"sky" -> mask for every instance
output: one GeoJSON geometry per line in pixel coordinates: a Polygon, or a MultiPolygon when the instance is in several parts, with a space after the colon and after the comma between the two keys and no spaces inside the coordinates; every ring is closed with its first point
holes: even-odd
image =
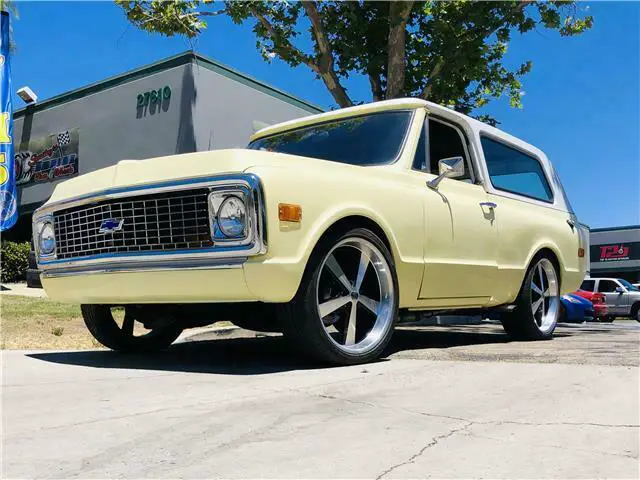
{"type": "MultiPolygon", "coordinates": [[[[579,219],[593,228],[640,224],[640,3],[622,2],[591,2],[578,4],[594,17],[594,27],[578,37],[561,38],[557,33],[541,30],[514,36],[505,59],[510,66],[530,59],[534,70],[523,79],[523,109],[511,109],[505,99],[494,101],[486,110],[501,122],[500,128],[542,149],[555,165],[579,219]]],[[[13,23],[16,52],[12,59],[13,87],[29,85],[42,100],[193,48],[200,53],[324,108],[336,107],[334,101],[321,82],[305,67],[292,68],[276,59],[267,64],[258,52],[250,24],[239,26],[222,16],[209,19],[209,29],[194,41],[145,33],[130,25],[119,7],[109,2],[16,2],[19,16],[13,23]]],[[[352,98],[367,101],[371,99],[367,80],[353,77],[346,83],[352,98]]],[[[20,108],[22,101],[14,96],[14,108],[20,108]]]]}

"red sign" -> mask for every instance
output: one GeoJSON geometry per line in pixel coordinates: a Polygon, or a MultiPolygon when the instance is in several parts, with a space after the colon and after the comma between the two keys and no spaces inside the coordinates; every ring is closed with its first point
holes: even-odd
{"type": "Polygon", "coordinates": [[[628,259],[629,257],[629,247],[619,244],[621,245],[606,245],[600,246],[600,260],[603,261],[609,260],[628,259]]]}

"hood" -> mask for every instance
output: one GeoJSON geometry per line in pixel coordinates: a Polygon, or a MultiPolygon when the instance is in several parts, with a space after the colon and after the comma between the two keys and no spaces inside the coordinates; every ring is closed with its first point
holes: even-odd
{"type": "Polygon", "coordinates": [[[140,160],[122,160],[115,165],[88,173],[62,182],[56,186],[48,204],[111,189],[175,180],[229,173],[243,172],[252,167],[261,166],[293,167],[304,168],[323,162],[325,168],[359,168],[348,165],[314,159],[264,151],[241,149],[229,149],[176,155],[140,160]]]}

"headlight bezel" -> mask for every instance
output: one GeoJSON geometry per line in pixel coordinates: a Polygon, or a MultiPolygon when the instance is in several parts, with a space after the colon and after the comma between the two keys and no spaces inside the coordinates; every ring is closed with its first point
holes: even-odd
{"type": "Polygon", "coordinates": [[[256,213],[256,205],[254,205],[254,197],[247,185],[241,184],[232,184],[228,185],[212,186],[207,202],[209,210],[211,235],[214,245],[234,247],[250,245],[255,241],[257,220],[256,213]],[[236,197],[242,202],[245,212],[245,222],[243,232],[239,235],[235,236],[231,236],[220,227],[219,216],[220,211],[225,202],[232,197],[236,197]]]}
{"type": "Polygon", "coordinates": [[[52,259],[56,258],[57,246],[57,241],[55,233],[55,228],[53,215],[46,215],[35,219],[33,223],[33,238],[34,248],[38,259],[52,259]],[[42,244],[42,237],[44,230],[48,226],[50,227],[53,234],[53,248],[49,251],[44,251],[42,244]]]}

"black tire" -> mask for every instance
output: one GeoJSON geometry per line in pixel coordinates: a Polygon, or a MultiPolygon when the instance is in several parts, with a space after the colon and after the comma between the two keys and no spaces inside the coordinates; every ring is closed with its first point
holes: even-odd
{"type": "Polygon", "coordinates": [[[136,336],[125,333],[124,329],[119,326],[113,316],[110,305],[83,304],[81,309],[86,326],[95,339],[107,348],[124,353],[150,353],[166,349],[176,340],[182,331],[176,322],[152,329],[146,335],[136,336]]]}
{"type": "Polygon", "coordinates": [[[557,324],[561,309],[558,269],[555,260],[545,253],[537,255],[532,261],[526,273],[518,296],[515,303],[516,307],[512,312],[501,314],[501,322],[506,333],[515,339],[522,340],[546,340],[551,339],[557,324]],[[555,298],[558,306],[555,310],[555,319],[552,319],[548,328],[543,331],[538,325],[532,311],[532,294],[531,283],[537,267],[541,260],[546,260],[553,270],[558,286],[555,298]]]}
{"type": "Polygon", "coordinates": [[[632,305],[631,312],[631,317],[635,319],[636,321],[640,322],[640,302],[637,302],[632,305]]]}
{"type": "MultiPolygon", "coordinates": [[[[399,287],[392,255],[378,236],[368,229],[356,228],[346,232],[334,234],[326,237],[317,245],[308,262],[298,291],[291,302],[279,306],[278,316],[285,336],[300,353],[317,361],[335,365],[350,365],[370,362],[379,358],[392,337],[398,314],[399,287]],[[377,341],[371,344],[371,348],[361,353],[345,352],[330,338],[319,314],[317,305],[319,282],[325,259],[335,246],[351,239],[362,239],[373,244],[382,255],[388,266],[392,285],[392,298],[388,301],[391,306],[388,320],[377,341]]],[[[352,308],[358,308],[357,302],[352,308]]]]}
{"type": "Polygon", "coordinates": [[[613,323],[615,318],[616,317],[610,316],[612,315],[608,315],[604,317],[602,317],[601,322],[606,323],[613,323]]]}

